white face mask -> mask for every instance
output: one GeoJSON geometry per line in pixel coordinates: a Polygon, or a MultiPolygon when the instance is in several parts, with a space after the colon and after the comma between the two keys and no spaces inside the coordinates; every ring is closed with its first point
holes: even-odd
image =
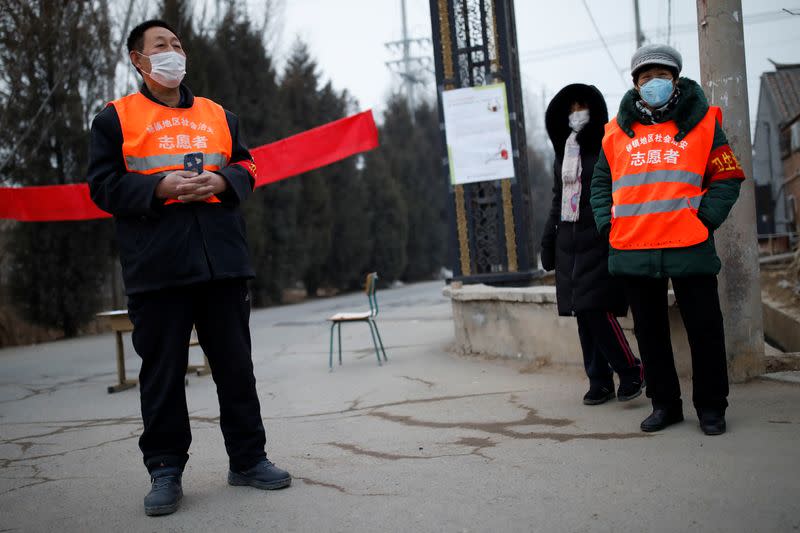
{"type": "Polygon", "coordinates": [[[570,127],[573,131],[578,132],[582,130],[584,126],[588,123],[590,118],[588,109],[573,111],[569,116],[569,123],[570,127]]]}
{"type": "Polygon", "coordinates": [[[169,51],[147,56],[150,60],[151,66],[151,70],[148,74],[153,80],[166,87],[171,88],[175,88],[179,86],[186,73],[186,57],[174,51],[169,51]]]}

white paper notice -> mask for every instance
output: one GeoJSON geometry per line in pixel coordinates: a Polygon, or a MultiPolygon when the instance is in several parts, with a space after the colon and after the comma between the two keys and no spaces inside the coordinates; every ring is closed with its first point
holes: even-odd
{"type": "Polygon", "coordinates": [[[514,178],[514,169],[505,84],[500,83],[491,85],[444,91],[442,97],[451,181],[453,185],[500,179],[514,178]]]}

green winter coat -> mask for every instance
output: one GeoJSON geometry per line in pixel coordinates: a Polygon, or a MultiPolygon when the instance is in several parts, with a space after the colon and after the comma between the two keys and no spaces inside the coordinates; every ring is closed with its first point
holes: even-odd
{"type": "MultiPolygon", "coordinates": [[[[639,250],[618,250],[609,246],[608,268],[611,274],[662,278],[698,275],[719,274],[721,263],[715,249],[713,233],[725,220],[738,197],[742,179],[730,178],[710,182],[696,215],[709,228],[709,238],[704,242],[689,247],[639,250]]],[[[687,78],[680,78],[678,84],[681,93],[677,104],[665,118],[676,122],[679,132],[675,137],[676,142],[682,139],[705,117],[709,106],[701,87],[695,82],[687,78]]],[[[612,190],[611,171],[605,154],[602,149],[593,173],[590,201],[599,233],[608,238],[611,226],[612,190]]],[[[635,136],[631,125],[639,120],[639,113],[635,105],[638,95],[636,89],[630,89],[622,99],[617,116],[618,126],[631,137],[635,136]]],[[[717,123],[711,151],[727,144],[727,139],[721,127],[717,123]]]]}

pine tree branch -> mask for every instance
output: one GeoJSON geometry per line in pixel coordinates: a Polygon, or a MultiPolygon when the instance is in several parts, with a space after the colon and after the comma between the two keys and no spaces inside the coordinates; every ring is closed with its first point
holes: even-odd
{"type": "MultiPolygon", "coordinates": [[[[60,87],[62,81],[68,70],[65,66],[59,73],[56,80],[41,103],[40,106],[23,134],[19,136],[14,144],[11,148],[9,154],[0,165],[0,176],[4,172],[7,166],[14,158],[18,149],[27,138],[33,130],[33,128],[40,116],[47,106],[56,89],[60,87]]],[[[6,182],[9,178],[1,178],[0,183],[6,182]]]]}
{"type": "MultiPolygon", "coordinates": [[[[34,127],[58,88],[60,88],[66,76],[72,69],[76,67],[80,58],[80,54],[72,54],[69,61],[62,64],[61,68],[57,73],[53,82],[36,112],[30,121],[26,129],[16,140],[5,159],[0,164],[0,184],[5,183],[11,178],[9,177],[2,178],[3,173],[16,156],[19,149],[28,137],[33,132],[34,127]]],[[[80,9],[75,9],[65,22],[65,26],[77,22],[81,14],[80,9]]]]}

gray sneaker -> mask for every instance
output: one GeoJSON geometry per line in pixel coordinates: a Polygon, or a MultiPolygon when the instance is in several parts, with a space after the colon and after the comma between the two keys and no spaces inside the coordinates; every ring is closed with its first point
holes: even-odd
{"type": "Polygon", "coordinates": [[[165,515],[173,513],[178,509],[182,494],[181,478],[182,476],[181,470],[177,467],[157,467],[151,473],[151,489],[144,499],[144,505],[145,513],[149,516],[154,516],[165,515]]]}

